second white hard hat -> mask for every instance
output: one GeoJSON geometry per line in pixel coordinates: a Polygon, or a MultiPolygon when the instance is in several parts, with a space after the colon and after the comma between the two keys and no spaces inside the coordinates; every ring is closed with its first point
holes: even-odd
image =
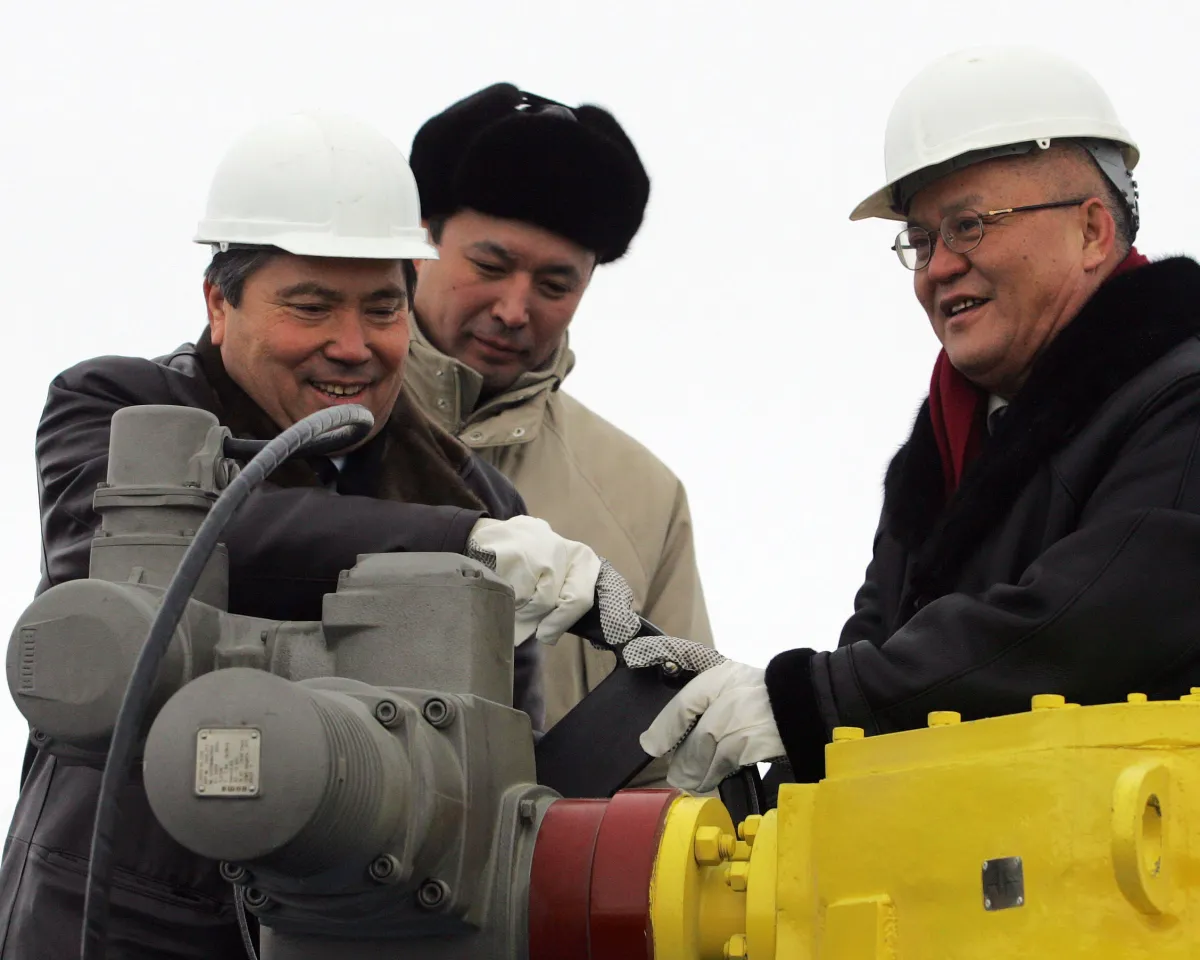
{"type": "Polygon", "coordinates": [[[851,221],[873,217],[904,220],[904,204],[914,191],[902,189],[913,175],[946,165],[937,175],[948,173],[957,166],[999,155],[978,152],[1011,146],[1013,154],[1063,138],[1077,140],[1087,147],[1124,197],[1136,221],[1136,188],[1129,174],[1139,160],[1138,148],[1120,121],[1106,93],[1089,73],[1070,61],[1044,51],[1023,47],[982,47],[955,52],[926,66],[900,93],[888,118],[884,144],[886,184],[858,205],[851,214],[851,221]]]}
{"type": "Polygon", "coordinates": [[[437,259],[437,253],[421,223],[420,203],[414,177],[401,151],[378,131],[356,119],[329,112],[303,112],[266,122],[239,139],[226,153],[213,178],[204,219],[200,221],[194,241],[223,248],[233,245],[274,246],[301,256],[374,259],[437,259]]]}

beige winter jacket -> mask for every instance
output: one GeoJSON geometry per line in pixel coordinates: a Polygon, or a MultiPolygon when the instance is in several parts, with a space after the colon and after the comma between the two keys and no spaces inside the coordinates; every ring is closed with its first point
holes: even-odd
{"type": "MultiPolygon", "coordinates": [[[[508,391],[479,405],[482,378],[472,369],[435,349],[414,322],[404,386],[433,419],[505,474],[523,496],[530,514],[546,520],[561,535],[588,544],[629,581],[640,613],[666,633],[712,645],[712,637],[696,562],[690,514],[683,484],[652,452],[559,389],[575,362],[566,341],[544,370],[524,374],[508,391]]],[[[616,658],[573,636],[565,636],[555,646],[542,648],[547,730],[612,671],[616,658]]]]}

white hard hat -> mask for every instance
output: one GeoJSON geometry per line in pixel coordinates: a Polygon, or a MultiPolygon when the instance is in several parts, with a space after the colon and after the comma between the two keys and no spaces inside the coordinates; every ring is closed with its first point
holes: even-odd
{"type": "Polygon", "coordinates": [[[243,136],[226,153],[213,178],[204,219],[200,221],[194,241],[226,249],[231,245],[276,246],[295,255],[363,259],[437,259],[437,253],[421,224],[420,202],[414,177],[401,151],[378,131],[353,118],[325,112],[303,112],[269,121],[243,136]]]}
{"type": "Polygon", "coordinates": [[[1138,149],[1119,119],[1106,93],[1086,70],[1058,56],[1027,47],[982,47],[955,52],[928,65],[900,93],[889,116],[885,136],[886,184],[853,209],[851,221],[874,217],[904,220],[904,206],[916,190],[952,170],[995,156],[1027,152],[1034,147],[1047,148],[1053,140],[1070,139],[1086,146],[1129,205],[1136,229],[1138,192],[1130,174],[1139,159],[1138,149]],[[910,178],[923,171],[928,172],[914,183],[910,178]]]}

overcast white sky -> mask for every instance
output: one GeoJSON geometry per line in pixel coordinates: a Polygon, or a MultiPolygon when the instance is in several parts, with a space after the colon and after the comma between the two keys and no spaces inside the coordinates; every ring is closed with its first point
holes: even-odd
{"type": "MultiPolygon", "coordinates": [[[[323,105],[356,114],[391,135],[406,153],[419,123],[462,96],[499,79],[570,104],[594,101],[613,110],[635,141],[654,181],[646,222],[625,261],[600,270],[571,328],[579,363],[566,389],[648,445],[686,481],[694,511],[701,568],[719,646],[730,656],[760,665],[789,646],[833,647],[869,556],[886,462],[903,440],[926,387],[937,344],[889,247],[896,227],[881,222],[849,223],[849,209],[883,182],[882,133],[894,95],[926,61],[955,48],[984,43],[1032,42],[1075,58],[1099,77],[1141,148],[1142,251],[1153,256],[1194,250],[1200,128],[1194,57],[1200,6],[1190,2],[855,2],[519,2],[296,0],[187,3],[0,0],[0,257],[9,391],[6,470],[0,473],[0,623],[14,623],[37,583],[40,551],[32,441],[49,379],[78,360],[105,353],[154,356],[198,335],[205,320],[199,282],[207,251],[190,243],[214,166],[232,139],[260,120],[297,108],[323,105]]],[[[0,822],[8,822],[26,735],[25,723],[5,696],[0,701],[0,822]]]]}

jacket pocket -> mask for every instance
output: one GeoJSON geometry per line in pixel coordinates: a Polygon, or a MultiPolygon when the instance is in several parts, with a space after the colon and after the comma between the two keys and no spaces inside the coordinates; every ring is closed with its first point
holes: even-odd
{"type": "MultiPolygon", "coordinates": [[[[226,912],[231,901],[224,901],[183,886],[169,884],[161,880],[139,874],[126,868],[114,867],[111,876],[111,887],[137,897],[149,898],[165,905],[217,915],[226,912]]],[[[81,878],[80,891],[84,890],[89,864],[89,859],[67,851],[51,849],[45,849],[43,859],[47,866],[61,870],[81,878]]]]}

